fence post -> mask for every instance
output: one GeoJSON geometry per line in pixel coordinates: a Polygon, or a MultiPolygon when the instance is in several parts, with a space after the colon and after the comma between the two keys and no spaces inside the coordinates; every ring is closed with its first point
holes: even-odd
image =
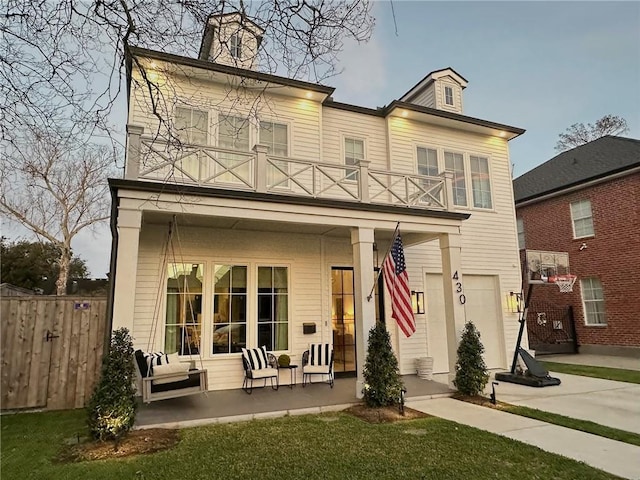
{"type": "Polygon", "coordinates": [[[128,135],[127,150],[127,157],[125,167],[125,179],[137,179],[140,171],[140,158],[141,136],[144,132],[144,128],[136,125],[128,124],[126,130],[128,135]]]}
{"type": "Polygon", "coordinates": [[[256,192],[265,193],[268,191],[267,178],[267,154],[268,148],[266,145],[256,144],[253,149],[256,153],[255,174],[255,186],[256,192]]]}
{"type": "Polygon", "coordinates": [[[360,201],[363,203],[370,203],[369,182],[369,174],[368,172],[370,161],[362,159],[358,161],[359,171],[359,191],[360,201]]]}
{"type": "Polygon", "coordinates": [[[444,180],[444,206],[447,211],[451,211],[455,210],[454,198],[453,191],[453,172],[449,171],[443,171],[440,175],[444,180]]]}

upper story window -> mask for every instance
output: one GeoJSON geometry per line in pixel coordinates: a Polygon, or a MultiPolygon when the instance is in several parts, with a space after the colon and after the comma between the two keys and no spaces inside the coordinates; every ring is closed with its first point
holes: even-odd
{"type": "MultiPolygon", "coordinates": [[[[364,141],[360,139],[345,138],[345,165],[350,166],[358,166],[360,160],[364,160],[364,141]]],[[[347,180],[358,180],[358,168],[354,169],[346,169],[345,174],[347,180]]]]}
{"type": "Polygon", "coordinates": [[[437,153],[438,152],[434,149],[425,148],[421,147],[417,147],[417,161],[418,173],[419,175],[434,176],[438,176],[439,172],[437,153]]]}
{"type": "Polygon", "coordinates": [[[464,159],[463,154],[444,151],[445,161],[445,170],[453,173],[453,189],[454,205],[459,206],[467,206],[467,197],[464,159]]]}
{"type": "Polygon", "coordinates": [[[517,229],[518,247],[520,250],[525,248],[525,238],[524,223],[522,218],[517,218],[516,221],[517,225],[517,229]]]}
{"type": "Polygon", "coordinates": [[[570,204],[573,227],[574,238],[580,238],[594,235],[594,230],[591,205],[590,200],[580,200],[570,204]]]}
{"type": "Polygon", "coordinates": [[[231,36],[230,41],[230,53],[233,58],[240,60],[242,57],[242,38],[240,34],[236,33],[231,36]]]}
{"type": "Polygon", "coordinates": [[[208,143],[208,112],[188,107],[176,107],[174,123],[176,135],[181,142],[185,144],[197,144],[204,145],[208,143]]]}
{"type": "Polygon", "coordinates": [[[602,285],[599,279],[593,277],[589,278],[584,278],[580,280],[581,284],[582,302],[583,300],[585,323],[587,325],[606,325],[604,298],[602,285]]]}
{"type": "MultiPolygon", "coordinates": [[[[269,121],[260,121],[259,143],[268,147],[268,154],[278,157],[287,157],[289,153],[288,144],[288,126],[285,124],[280,124],[269,121]]],[[[289,163],[285,161],[274,160],[270,160],[266,170],[268,175],[267,182],[269,187],[290,188],[289,177],[289,163]]]]}
{"type": "Polygon", "coordinates": [[[219,114],[218,137],[218,146],[226,149],[248,151],[250,150],[249,131],[249,121],[245,118],[219,114]]]}
{"type": "Polygon", "coordinates": [[[454,104],[453,88],[449,86],[445,86],[444,88],[445,100],[445,104],[451,106],[455,105],[454,104]]]}
{"type": "Polygon", "coordinates": [[[479,208],[484,208],[488,209],[492,208],[491,188],[489,170],[488,158],[470,155],[470,167],[472,188],[473,200],[473,206],[479,208]]]}
{"type": "Polygon", "coordinates": [[[286,124],[280,124],[268,121],[260,121],[259,143],[268,147],[268,153],[275,156],[288,157],[288,128],[286,124]]]}

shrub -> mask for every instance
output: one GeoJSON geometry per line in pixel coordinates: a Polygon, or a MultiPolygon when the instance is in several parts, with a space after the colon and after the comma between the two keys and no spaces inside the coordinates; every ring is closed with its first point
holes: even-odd
{"type": "Polygon", "coordinates": [[[383,323],[379,323],[369,332],[368,345],[368,351],[364,368],[365,385],[363,391],[365,404],[369,407],[378,407],[398,404],[400,400],[400,392],[404,387],[399,372],[397,360],[391,347],[390,337],[383,323]]]}
{"type": "Polygon", "coordinates": [[[135,397],[134,376],[135,371],[132,340],[126,327],[113,332],[110,349],[103,359],[101,378],[94,391],[87,407],[89,429],[92,436],[99,440],[117,440],[132,428],[135,420],[137,405],[135,397]]]}
{"type": "Polygon", "coordinates": [[[278,358],[278,365],[281,367],[288,367],[290,364],[290,359],[289,355],[283,354],[281,354],[278,358]]]}
{"type": "Polygon", "coordinates": [[[484,348],[480,340],[480,333],[472,322],[470,321],[465,325],[457,352],[456,373],[453,383],[461,394],[473,396],[482,392],[489,379],[486,365],[482,356],[484,348]]]}

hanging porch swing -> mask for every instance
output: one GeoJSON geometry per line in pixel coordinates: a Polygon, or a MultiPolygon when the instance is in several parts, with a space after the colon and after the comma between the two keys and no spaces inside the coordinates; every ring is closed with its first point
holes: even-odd
{"type": "MultiPolygon", "coordinates": [[[[195,295],[191,294],[190,286],[196,288],[201,283],[196,276],[197,270],[192,268],[188,275],[178,269],[178,264],[183,266],[180,240],[175,214],[169,226],[168,234],[163,249],[158,275],[156,298],[152,326],[146,352],[139,349],[134,352],[138,383],[138,388],[144,403],[208,392],[208,374],[203,365],[201,350],[201,339],[194,311],[194,303],[195,295]],[[176,314],[176,320],[183,320],[176,325],[172,339],[177,349],[176,353],[153,352],[158,326],[162,320],[160,314],[164,294],[163,287],[163,277],[169,270],[169,264],[173,269],[174,284],[172,287],[175,294],[174,307],[185,315],[176,314]],[[184,361],[185,356],[189,357],[189,361],[184,361]],[[195,364],[198,359],[200,369],[195,364]],[[192,358],[197,354],[197,359],[192,358]]],[[[165,348],[171,343],[167,338],[165,348]]]]}

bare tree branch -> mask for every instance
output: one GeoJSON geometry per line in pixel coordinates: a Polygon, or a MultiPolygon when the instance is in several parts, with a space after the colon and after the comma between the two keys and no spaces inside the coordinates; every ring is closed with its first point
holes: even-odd
{"type": "Polygon", "coordinates": [[[555,149],[559,153],[587,143],[607,135],[617,135],[627,133],[629,130],[626,120],[620,117],[609,114],[596,121],[595,124],[587,124],[587,127],[582,123],[574,124],[567,128],[565,132],[560,134],[555,149]]]}

